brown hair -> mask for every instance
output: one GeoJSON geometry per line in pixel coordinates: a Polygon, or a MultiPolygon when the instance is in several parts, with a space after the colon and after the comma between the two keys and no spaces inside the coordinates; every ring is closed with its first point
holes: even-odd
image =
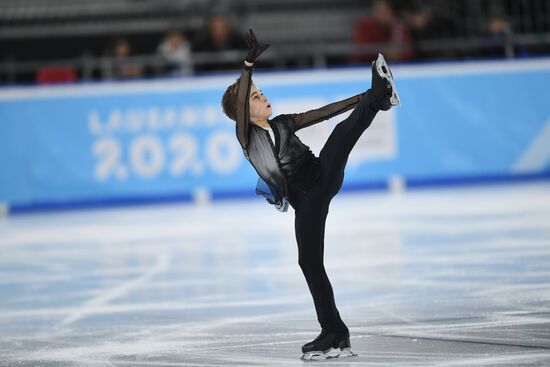
{"type": "Polygon", "coordinates": [[[228,87],[223,95],[222,100],[222,107],[223,111],[227,117],[234,121],[238,120],[237,119],[237,93],[238,87],[239,79],[228,87]]]}

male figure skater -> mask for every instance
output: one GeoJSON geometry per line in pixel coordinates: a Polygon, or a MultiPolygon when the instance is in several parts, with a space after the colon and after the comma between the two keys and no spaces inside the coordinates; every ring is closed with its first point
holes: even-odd
{"type": "Polygon", "coordinates": [[[295,210],[295,231],[299,255],[298,261],[308,284],[322,330],[319,336],[302,347],[303,359],[322,359],[340,356],[352,356],[348,328],[342,320],[336,307],[332,288],[323,264],[325,223],[331,200],[338,192],[343,182],[344,170],[349,154],[362,133],[368,128],[378,111],[386,110],[399,103],[391,74],[381,55],[372,68],[372,87],[363,93],[318,109],[299,114],[281,115],[269,120],[272,113],[271,104],[251,79],[254,62],[268,46],[259,43],[251,29],[247,35],[248,52],[241,75],[234,84],[228,87],[222,98],[222,106],[225,114],[236,122],[237,137],[246,156],[270,191],[268,201],[282,211],[286,211],[287,201],[295,210]],[[350,116],[337,125],[324,145],[318,157],[295,135],[296,131],[328,119],[354,108],[350,116]],[[336,349],[336,354],[328,354],[332,349],[336,349]]]}

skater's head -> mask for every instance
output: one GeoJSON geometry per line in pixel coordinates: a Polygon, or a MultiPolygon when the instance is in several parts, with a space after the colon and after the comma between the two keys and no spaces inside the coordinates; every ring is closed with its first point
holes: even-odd
{"type": "MultiPolygon", "coordinates": [[[[270,102],[256,86],[256,85],[252,83],[249,96],[249,109],[250,121],[257,125],[266,121],[272,115],[272,110],[270,102]]],[[[235,121],[237,120],[237,108],[239,107],[237,101],[238,86],[239,80],[228,87],[222,98],[222,108],[227,117],[235,121]]]]}
{"type": "Polygon", "coordinates": [[[238,120],[237,119],[237,100],[238,86],[240,78],[232,84],[227,88],[223,95],[222,100],[222,107],[223,111],[227,117],[234,121],[238,120]]]}
{"type": "Polygon", "coordinates": [[[262,91],[257,88],[253,83],[250,92],[249,102],[250,110],[250,121],[256,124],[267,121],[267,119],[271,116],[272,112],[271,104],[270,103],[266,96],[263,95],[262,91]]]}

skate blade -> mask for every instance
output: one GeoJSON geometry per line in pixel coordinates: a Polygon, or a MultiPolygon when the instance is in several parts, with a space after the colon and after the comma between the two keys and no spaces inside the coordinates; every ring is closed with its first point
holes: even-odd
{"type": "Polygon", "coordinates": [[[383,78],[387,80],[390,84],[392,88],[392,95],[390,98],[390,103],[394,106],[398,105],[402,106],[400,98],[397,92],[392,73],[387,64],[383,55],[378,53],[378,57],[375,62],[376,64],[376,69],[379,75],[383,78]]]}
{"type": "Polygon", "coordinates": [[[307,361],[321,361],[331,359],[350,357],[357,356],[357,354],[352,352],[351,348],[345,348],[341,350],[335,349],[331,349],[326,352],[319,351],[311,352],[304,353],[301,358],[302,360],[307,361]]]}

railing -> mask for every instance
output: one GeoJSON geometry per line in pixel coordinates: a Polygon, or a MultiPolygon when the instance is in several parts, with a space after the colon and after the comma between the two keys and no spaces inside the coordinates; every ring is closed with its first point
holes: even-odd
{"type": "MultiPolygon", "coordinates": [[[[275,45],[262,56],[261,63],[268,67],[285,68],[291,60],[296,66],[296,59],[301,58],[297,66],[322,68],[330,64],[329,59],[334,58],[347,59],[351,60],[352,56],[371,54],[379,52],[388,54],[403,51],[402,45],[395,45],[390,47],[385,44],[375,44],[359,47],[351,43],[317,43],[301,45],[275,45]]],[[[474,56],[481,57],[486,48],[501,48],[501,55],[508,58],[516,57],[516,48],[519,44],[524,47],[543,45],[547,47],[550,43],[550,32],[540,34],[518,35],[496,41],[481,37],[475,38],[465,38],[441,39],[419,42],[417,46],[419,51],[443,55],[452,53],[454,58],[462,58],[474,56]]],[[[28,75],[35,75],[41,68],[61,66],[74,68],[79,74],[79,79],[84,81],[98,79],[96,75],[101,75],[100,79],[113,79],[113,69],[117,61],[110,57],[83,56],[79,58],[48,61],[29,61],[5,60],[0,63],[0,80],[8,84],[16,84],[22,81],[22,76],[27,75],[27,82],[32,81],[28,79],[28,75]]],[[[221,52],[194,53],[192,62],[195,70],[201,70],[205,66],[225,68],[238,68],[245,52],[241,49],[221,52]]],[[[158,55],[142,55],[128,57],[123,61],[148,69],[153,76],[160,76],[168,65],[165,59],[158,55]]]]}

